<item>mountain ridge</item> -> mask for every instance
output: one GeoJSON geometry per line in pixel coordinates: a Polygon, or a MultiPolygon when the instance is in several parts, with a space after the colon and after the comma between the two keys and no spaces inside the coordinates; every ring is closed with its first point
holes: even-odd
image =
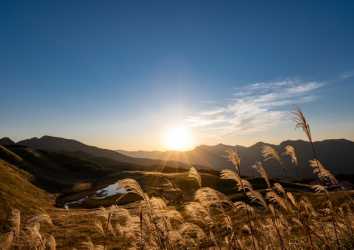
{"type": "MultiPolygon", "coordinates": [[[[259,141],[249,146],[239,145],[240,144],[231,145],[220,143],[212,145],[205,144],[201,144],[197,146],[190,150],[179,151],[175,150],[127,150],[121,149],[113,150],[119,153],[138,158],[143,154],[151,155],[156,154],[181,153],[192,152],[190,151],[196,150],[202,148],[213,148],[222,146],[228,148],[248,148],[259,147],[259,145],[264,146],[262,145],[277,146],[283,145],[300,142],[303,143],[309,143],[305,140],[300,139],[292,140],[294,139],[290,139],[282,141],[278,144],[270,143],[259,141]]],[[[334,141],[341,141],[345,142],[354,143],[354,142],[348,139],[343,138],[340,138],[336,139],[329,139],[314,141],[314,143],[320,143],[334,141]]]]}
{"type": "Polygon", "coordinates": [[[14,145],[20,146],[24,146],[29,147],[35,149],[43,150],[52,152],[78,154],[84,154],[89,155],[98,159],[101,158],[112,160],[115,162],[122,163],[130,165],[136,165],[144,167],[156,167],[161,166],[162,168],[168,165],[169,167],[176,168],[187,168],[186,164],[174,161],[164,162],[158,159],[154,159],[136,158],[127,156],[111,150],[85,144],[79,141],[72,139],[68,139],[64,138],[45,135],[39,138],[36,137],[19,141],[14,145]]]}
{"type": "MultiPolygon", "coordinates": [[[[275,148],[281,156],[282,160],[282,166],[271,160],[263,162],[270,175],[277,177],[281,176],[280,167],[286,167],[289,176],[295,176],[297,171],[301,171],[301,176],[305,176],[309,178],[313,177],[312,169],[308,167],[308,161],[313,158],[310,144],[302,140],[286,140],[278,144],[272,144],[264,142],[259,142],[247,147],[239,145],[228,145],[220,143],[215,145],[200,145],[191,150],[183,152],[175,151],[129,151],[121,150],[115,151],[88,145],[72,139],[67,139],[59,137],[47,136],[23,140],[16,143],[17,146],[25,146],[36,149],[57,152],[66,152],[72,154],[76,154],[83,153],[97,158],[108,159],[118,162],[125,163],[132,166],[159,166],[163,167],[169,164],[175,167],[187,168],[192,165],[199,169],[209,169],[217,171],[224,169],[233,169],[231,162],[227,160],[226,149],[237,149],[241,158],[241,173],[244,175],[253,176],[257,175],[256,171],[251,167],[258,161],[262,161],[263,159],[261,152],[264,145],[269,145],[275,148]],[[291,162],[286,156],[281,154],[285,145],[290,145],[294,147],[298,155],[300,165],[299,170],[295,169],[291,162]]],[[[346,139],[328,139],[314,142],[320,161],[327,167],[336,174],[354,174],[354,154],[354,142],[346,139]]]]}
{"type": "Polygon", "coordinates": [[[5,146],[10,145],[14,145],[15,143],[13,140],[8,137],[4,137],[0,139],[0,145],[5,146]]]}
{"type": "MultiPolygon", "coordinates": [[[[282,155],[283,148],[287,145],[293,146],[297,152],[300,163],[302,167],[302,174],[309,177],[313,176],[311,169],[307,166],[309,160],[313,158],[310,144],[306,141],[302,140],[286,140],[276,144],[272,144],[264,142],[258,142],[248,147],[237,145],[234,146],[222,144],[210,145],[201,145],[196,147],[192,150],[182,152],[170,151],[161,152],[157,151],[129,151],[119,150],[120,153],[135,157],[140,157],[156,159],[168,159],[177,161],[186,162],[193,164],[205,165],[214,169],[219,170],[226,168],[233,168],[232,164],[227,160],[226,149],[237,149],[240,155],[241,161],[241,173],[248,175],[254,175],[257,173],[250,167],[257,161],[262,161],[263,159],[261,152],[263,146],[270,145],[278,151],[282,159],[283,164],[290,171],[292,176],[296,175],[294,167],[286,156],[282,155]]],[[[314,144],[318,152],[319,160],[323,162],[325,166],[327,166],[334,172],[338,174],[354,174],[354,168],[349,166],[354,166],[354,156],[351,155],[354,150],[354,142],[346,139],[326,139],[328,140],[315,141],[314,144]]],[[[279,176],[280,172],[276,162],[271,160],[263,163],[272,176],[279,176]]]]}

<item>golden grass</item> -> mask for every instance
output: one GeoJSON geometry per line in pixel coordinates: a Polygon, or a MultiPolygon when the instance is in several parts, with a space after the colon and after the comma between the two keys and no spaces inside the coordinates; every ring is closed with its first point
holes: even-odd
{"type": "MultiPolygon", "coordinates": [[[[9,218],[0,238],[0,249],[101,249],[164,249],[168,250],[191,249],[254,249],[354,249],[354,223],[353,204],[350,197],[354,192],[342,191],[329,192],[327,185],[338,184],[335,176],[316,159],[310,162],[310,166],[323,185],[313,185],[313,193],[291,193],[278,182],[273,181],[260,161],[254,167],[267,184],[267,190],[255,190],[249,181],[240,176],[240,156],[233,151],[228,153],[229,158],[234,165],[235,170],[222,170],[219,178],[232,180],[239,193],[243,195],[240,200],[233,202],[225,195],[209,187],[203,187],[199,172],[193,167],[186,173],[181,174],[179,178],[193,179],[197,183],[199,188],[189,190],[192,200],[176,208],[162,197],[150,196],[146,194],[137,181],[131,178],[119,180],[117,184],[129,192],[140,196],[143,200],[123,206],[114,205],[110,207],[95,209],[73,209],[67,210],[54,208],[30,217],[25,217],[15,208],[9,212],[9,218]]],[[[309,126],[302,112],[298,109],[295,113],[297,118],[297,127],[303,128],[311,143],[312,139],[309,126]]],[[[280,156],[274,148],[267,146],[261,151],[266,161],[271,158],[282,164],[280,156]]],[[[294,148],[286,145],[284,154],[297,166],[297,156],[294,148]]]]}
{"type": "Polygon", "coordinates": [[[284,150],[283,154],[287,155],[290,158],[292,163],[296,166],[298,165],[298,160],[296,154],[295,148],[290,145],[286,145],[284,148],[284,150]]]}

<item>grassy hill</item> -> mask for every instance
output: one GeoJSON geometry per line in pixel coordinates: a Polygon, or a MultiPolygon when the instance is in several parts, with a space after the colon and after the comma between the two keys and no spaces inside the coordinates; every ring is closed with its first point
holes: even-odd
{"type": "Polygon", "coordinates": [[[0,159],[0,221],[4,220],[11,208],[16,208],[22,211],[23,214],[32,214],[42,212],[52,205],[55,199],[46,192],[31,183],[32,177],[31,175],[0,159]]]}
{"type": "Polygon", "coordinates": [[[21,222],[20,233],[12,240],[13,249],[30,249],[50,244],[55,240],[56,249],[94,249],[93,244],[98,245],[96,249],[138,249],[142,243],[150,249],[192,249],[235,248],[228,239],[236,234],[244,249],[252,249],[252,236],[256,237],[260,244],[271,244],[274,249],[281,249],[281,244],[275,231],[279,229],[281,237],[288,242],[299,240],[306,246],[309,233],[318,249],[335,249],[337,244],[333,227],[333,220],[338,226],[339,244],[352,249],[353,245],[349,235],[353,216],[351,210],[345,210],[351,203],[352,191],[336,191],[328,193],[313,193],[309,185],[273,179],[269,180],[272,188],[267,188],[265,180],[260,178],[250,178],[246,180],[252,184],[251,193],[238,190],[235,180],[221,179],[219,173],[215,171],[196,172],[194,177],[187,171],[177,170],[161,171],[160,165],[147,171],[146,167],[119,162],[102,157],[94,157],[86,153],[50,152],[17,145],[9,145],[0,148],[0,222],[0,249],[15,230],[7,219],[15,207],[21,211],[21,222]],[[300,217],[307,220],[313,232],[306,232],[303,226],[293,222],[300,217]],[[121,192],[100,196],[103,190],[111,190],[112,185],[121,192]],[[326,229],[326,236],[314,234],[320,230],[320,226],[326,229]],[[335,207],[330,210],[333,215],[328,215],[328,201],[335,207]],[[279,219],[272,217],[271,210],[280,215],[279,219]],[[272,224],[272,219],[276,221],[278,228],[272,224]],[[251,214],[244,213],[247,206],[251,214]],[[120,186],[122,181],[126,181],[125,187],[120,186]],[[62,207],[69,204],[68,211],[62,207]],[[280,183],[286,191],[279,189],[280,183]],[[48,192],[56,192],[59,196],[51,194],[48,192]],[[251,232],[248,225],[254,225],[251,232]],[[143,196],[140,192],[145,192],[148,196],[143,196]],[[214,234],[214,239],[209,236],[214,234]]]}
{"type": "Polygon", "coordinates": [[[78,141],[70,139],[63,138],[50,136],[43,136],[40,138],[33,138],[24,140],[17,143],[17,144],[39,150],[44,150],[48,152],[52,152],[70,154],[78,154],[85,155],[85,157],[90,156],[91,158],[102,159],[107,159],[124,164],[146,167],[162,166],[166,165],[175,168],[186,168],[186,164],[180,162],[172,161],[169,162],[158,160],[130,157],[112,150],[105,149],[93,146],[87,145],[78,141]]]}

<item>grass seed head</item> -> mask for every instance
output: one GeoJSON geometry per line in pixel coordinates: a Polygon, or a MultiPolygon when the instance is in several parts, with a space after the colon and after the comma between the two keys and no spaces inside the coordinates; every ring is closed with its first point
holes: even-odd
{"type": "Polygon", "coordinates": [[[227,155],[228,159],[235,167],[237,171],[237,173],[240,173],[240,165],[241,161],[237,150],[227,149],[229,150],[226,150],[227,155]]]}
{"type": "Polygon", "coordinates": [[[188,178],[191,178],[194,179],[198,184],[200,188],[202,185],[202,181],[201,177],[199,173],[195,167],[191,167],[189,170],[188,174],[188,178]]]}
{"type": "Polygon", "coordinates": [[[255,165],[253,165],[253,167],[265,181],[267,185],[268,188],[272,188],[271,187],[269,179],[269,176],[266,170],[263,166],[261,162],[257,161],[255,165]]]}
{"type": "Polygon", "coordinates": [[[284,149],[284,153],[283,154],[288,156],[293,164],[296,166],[298,165],[298,160],[296,154],[295,148],[294,147],[290,145],[286,145],[284,149]]]}
{"type": "Polygon", "coordinates": [[[316,174],[321,181],[327,184],[333,185],[337,185],[338,183],[337,179],[335,177],[328,169],[324,167],[320,161],[316,159],[312,159],[314,160],[310,160],[309,163],[310,166],[313,170],[314,174],[316,174]]]}
{"type": "Polygon", "coordinates": [[[279,162],[280,163],[281,163],[281,159],[277,151],[272,147],[268,145],[264,145],[266,146],[263,146],[262,151],[262,155],[265,161],[272,159],[273,159],[279,162]]]}
{"type": "Polygon", "coordinates": [[[10,250],[14,240],[15,235],[14,231],[11,231],[6,233],[0,237],[0,249],[5,250],[10,250]]]}
{"type": "Polygon", "coordinates": [[[19,210],[17,209],[12,209],[11,212],[9,220],[9,222],[11,229],[14,233],[15,236],[18,236],[20,232],[21,220],[21,214],[19,210]]]}
{"type": "Polygon", "coordinates": [[[309,123],[308,123],[304,114],[299,107],[296,107],[294,111],[292,112],[293,116],[293,118],[296,124],[295,127],[298,128],[302,129],[305,134],[310,142],[312,142],[312,137],[309,123]]]}
{"type": "Polygon", "coordinates": [[[283,198],[278,195],[278,194],[273,191],[268,191],[266,195],[267,199],[271,202],[278,205],[283,209],[286,211],[290,210],[288,208],[288,207],[285,202],[283,198]]]}

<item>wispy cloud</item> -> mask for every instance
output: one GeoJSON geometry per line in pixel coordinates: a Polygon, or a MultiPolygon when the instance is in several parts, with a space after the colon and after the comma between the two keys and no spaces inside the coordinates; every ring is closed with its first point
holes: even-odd
{"type": "Polygon", "coordinates": [[[352,71],[348,71],[341,74],[340,73],[340,78],[344,80],[347,79],[354,77],[354,70],[352,71]]]}
{"type": "Polygon", "coordinates": [[[313,92],[323,86],[323,83],[313,81],[307,82],[303,82],[296,80],[284,80],[286,81],[268,82],[263,82],[251,84],[240,88],[236,88],[231,99],[226,104],[217,106],[211,109],[201,111],[200,113],[191,116],[186,119],[187,124],[192,127],[196,128],[202,132],[206,132],[211,135],[220,136],[232,133],[241,135],[256,132],[263,131],[277,125],[288,115],[289,109],[292,105],[315,101],[316,97],[313,92]]]}

